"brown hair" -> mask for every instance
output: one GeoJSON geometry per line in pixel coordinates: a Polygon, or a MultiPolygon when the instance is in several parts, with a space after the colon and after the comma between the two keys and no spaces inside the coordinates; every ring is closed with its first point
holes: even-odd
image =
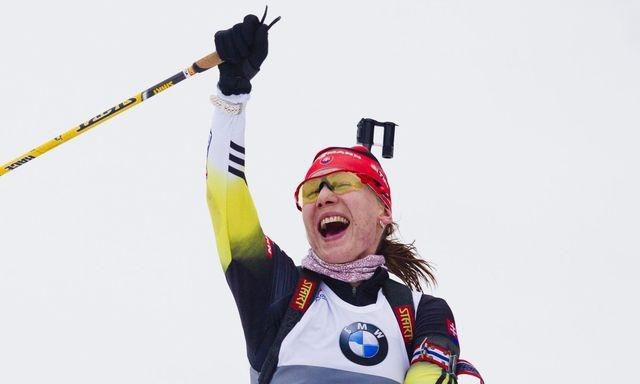
{"type": "Polygon", "coordinates": [[[398,229],[398,225],[394,222],[385,227],[380,245],[379,245],[377,253],[385,256],[388,271],[398,277],[410,288],[422,292],[421,280],[425,282],[426,287],[435,286],[437,283],[433,270],[433,266],[428,262],[420,257],[413,242],[407,244],[400,242],[394,234],[398,229]]]}

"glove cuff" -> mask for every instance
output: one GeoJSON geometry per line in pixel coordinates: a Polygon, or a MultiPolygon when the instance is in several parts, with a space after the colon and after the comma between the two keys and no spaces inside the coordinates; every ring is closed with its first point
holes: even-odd
{"type": "Polygon", "coordinates": [[[228,96],[233,95],[246,94],[250,93],[252,88],[251,84],[249,80],[240,76],[228,73],[224,73],[221,70],[221,74],[219,79],[218,86],[220,90],[224,95],[228,96]]]}

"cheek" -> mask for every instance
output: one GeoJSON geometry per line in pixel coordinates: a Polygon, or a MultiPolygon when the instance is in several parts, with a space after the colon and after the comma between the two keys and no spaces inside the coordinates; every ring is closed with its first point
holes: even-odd
{"type": "Polygon", "coordinates": [[[303,207],[302,217],[305,228],[308,236],[312,234],[314,225],[313,224],[313,213],[311,209],[303,207]]]}
{"type": "Polygon", "coordinates": [[[352,223],[354,226],[354,231],[353,231],[356,241],[365,243],[367,246],[373,243],[377,240],[377,232],[379,216],[382,210],[377,209],[377,199],[373,197],[371,198],[367,198],[356,201],[352,201],[352,214],[354,215],[354,219],[352,223]],[[372,209],[372,207],[376,207],[376,209],[372,209]]]}
{"type": "Polygon", "coordinates": [[[377,216],[375,212],[373,212],[369,209],[365,209],[365,207],[362,207],[362,211],[358,215],[357,219],[354,220],[356,232],[356,236],[360,239],[369,241],[374,238],[376,234],[377,216]]]}

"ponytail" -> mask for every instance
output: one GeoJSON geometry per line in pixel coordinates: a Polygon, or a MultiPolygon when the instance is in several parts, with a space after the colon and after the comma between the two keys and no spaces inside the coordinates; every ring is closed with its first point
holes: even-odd
{"type": "Polygon", "coordinates": [[[394,234],[398,229],[397,223],[393,223],[385,227],[380,245],[376,254],[384,255],[386,260],[386,266],[389,272],[397,276],[411,289],[422,292],[422,288],[421,281],[424,281],[426,287],[434,287],[437,283],[433,270],[433,266],[428,262],[419,256],[416,248],[413,243],[406,244],[399,241],[394,234]]]}

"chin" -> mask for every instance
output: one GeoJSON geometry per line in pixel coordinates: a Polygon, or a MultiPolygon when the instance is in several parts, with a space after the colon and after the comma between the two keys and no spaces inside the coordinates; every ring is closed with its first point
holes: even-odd
{"type": "Polygon", "coordinates": [[[337,264],[341,264],[350,262],[355,260],[359,258],[358,255],[352,253],[346,250],[338,249],[333,250],[327,250],[319,251],[313,250],[319,258],[328,263],[337,264]]]}

